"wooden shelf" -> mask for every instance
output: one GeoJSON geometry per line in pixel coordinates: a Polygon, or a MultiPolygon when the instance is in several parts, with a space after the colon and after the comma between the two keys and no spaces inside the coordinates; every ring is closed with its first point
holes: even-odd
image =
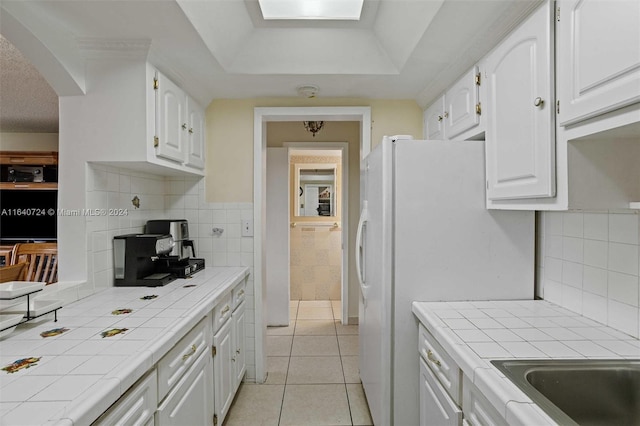
{"type": "Polygon", "coordinates": [[[58,165],[58,152],[52,151],[0,151],[0,164],[5,165],[58,165]]]}
{"type": "Polygon", "coordinates": [[[56,182],[4,182],[0,182],[0,189],[11,189],[34,190],[58,190],[58,183],[56,182]]]}

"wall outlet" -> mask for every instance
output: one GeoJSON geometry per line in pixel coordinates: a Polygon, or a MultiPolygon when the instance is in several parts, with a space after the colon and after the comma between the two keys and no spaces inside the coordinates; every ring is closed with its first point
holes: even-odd
{"type": "Polygon", "coordinates": [[[244,219],[246,220],[242,220],[242,224],[241,235],[244,237],[252,237],[253,235],[253,224],[252,220],[248,219],[244,219]]]}

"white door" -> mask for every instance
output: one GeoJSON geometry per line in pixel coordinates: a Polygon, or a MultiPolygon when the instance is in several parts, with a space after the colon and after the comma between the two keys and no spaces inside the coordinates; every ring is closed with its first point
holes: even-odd
{"type": "Polygon", "coordinates": [[[204,168],[204,162],[205,146],[204,142],[205,132],[205,123],[203,110],[189,97],[187,100],[187,156],[185,164],[186,165],[201,169],[204,168]]]}
{"type": "Polygon", "coordinates": [[[640,2],[636,0],[562,0],[556,3],[559,9],[556,27],[558,52],[557,59],[558,80],[559,118],[561,125],[569,124],[640,101],[640,2]]]}
{"type": "Polygon", "coordinates": [[[211,357],[208,351],[204,351],[190,369],[164,400],[156,412],[156,424],[161,426],[170,425],[180,426],[187,425],[200,425],[211,424],[213,420],[212,392],[211,385],[213,383],[212,370],[210,363],[211,357]]]}
{"type": "Polygon", "coordinates": [[[487,195],[490,200],[543,197],[555,196],[555,132],[554,117],[555,113],[552,78],[552,1],[547,1],[513,32],[493,51],[486,57],[487,82],[488,88],[486,141],[487,195]]]}
{"type": "Polygon", "coordinates": [[[445,109],[446,113],[445,126],[445,132],[447,139],[453,139],[464,132],[478,125],[480,120],[479,109],[479,102],[478,98],[479,92],[476,82],[476,76],[478,73],[478,67],[474,67],[468,72],[447,91],[445,95],[445,109]]]}
{"type": "Polygon", "coordinates": [[[267,161],[266,176],[267,180],[266,203],[266,297],[268,305],[267,314],[267,326],[289,326],[290,278],[289,247],[289,157],[287,148],[267,148],[267,161]]]}
{"type": "Polygon", "coordinates": [[[359,325],[359,363],[360,375],[374,424],[379,425],[391,424],[391,350],[389,325],[390,321],[391,304],[387,294],[391,291],[391,246],[390,233],[391,201],[390,197],[391,175],[391,142],[384,141],[369,154],[365,161],[365,174],[366,186],[364,206],[357,232],[356,251],[356,265],[360,286],[359,325]]]}
{"type": "Polygon", "coordinates": [[[234,328],[233,332],[233,336],[235,351],[235,359],[234,363],[235,377],[235,382],[234,391],[238,387],[244,376],[246,369],[245,319],[246,305],[244,301],[243,301],[232,314],[232,319],[234,328]]]}
{"type": "Polygon", "coordinates": [[[462,411],[448,395],[443,387],[435,376],[425,364],[424,360],[420,357],[420,372],[419,387],[420,409],[420,426],[460,426],[462,423],[462,411]]]}
{"type": "Polygon", "coordinates": [[[304,193],[304,216],[318,216],[319,214],[318,210],[319,202],[319,189],[318,185],[305,184],[303,189],[304,193]]]}
{"type": "Polygon", "coordinates": [[[156,155],[161,157],[180,162],[185,161],[185,149],[187,129],[186,116],[186,98],[184,92],[176,85],[168,79],[160,74],[158,74],[158,85],[159,94],[158,98],[159,106],[159,127],[158,143],[156,150],[156,155]]]}
{"type": "Polygon", "coordinates": [[[424,117],[425,135],[425,139],[430,140],[438,140],[445,139],[444,126],[444,107],[445,105],[444,96],[440,97],[432,105],[425,110],[424,117]]]}
{"type": "Polygon", "coordinates": [[[215,412],[220,422],[224,419],[230,407],[234,395],[235,371],[234,365],[235,348],[233,344],[232,331],[233,322],[229,319],[218,331],[214,336],[213,343],[216,349],[213,359],[214,369],[214,389],[215,412]]]}

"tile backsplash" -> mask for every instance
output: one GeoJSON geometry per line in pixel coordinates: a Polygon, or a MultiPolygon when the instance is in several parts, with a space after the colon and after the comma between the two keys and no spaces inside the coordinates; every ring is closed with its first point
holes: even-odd
{"type": "Polygon", "coordinates": [[[152,219],[186,219],[189,223],[190,238],[194,241],[197,257],[204,258],[206,266],[246,266],[251,269],[247,286],[247,300],[246,325],[248,352],[247,380],[255,380],[254,343],[254,322],[253,237],[241,237],[241,220],[253,218],[253,203],[210,203],[206,201],[204,179],[179,176],[166,177],[98,164],[88,164],[86,209],[121,209],[127,213],[119,216],[104,215],[87,217],[88,278],[87,285],[93,287],[89,293],[113,286],[113,236],[122,234],[143,232],[146,221],[152,219]],[[133,207],[132,199],[137,196],[140,201],[140,208],[133,207]],[[215,235],[212,228],[223,229],[222,235],[215,235]]]}
{"type": "Polygon", "coordinates": [[[602,212],[571,211],[567,212],[538,212],[537,263],[537,278],[538,296],[633,336],[640,337],[640,216],[637,211],[621,212],[602,212]]]}

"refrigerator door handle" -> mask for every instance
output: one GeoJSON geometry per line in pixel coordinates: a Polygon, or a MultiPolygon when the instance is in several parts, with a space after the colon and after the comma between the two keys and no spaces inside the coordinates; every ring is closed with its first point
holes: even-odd
{"type": "Polygon", "coordinates": [[[367,297],[368,287],[366,284],[365,254],[366,250],[365,237],[366,224],[368,219],[367,201],[363,201],[363,208],[357,228],[356,241],[356,251],[355,255],[356,259],[356,269],[358,280],[364,300],[366,301],[367,297]]]}

